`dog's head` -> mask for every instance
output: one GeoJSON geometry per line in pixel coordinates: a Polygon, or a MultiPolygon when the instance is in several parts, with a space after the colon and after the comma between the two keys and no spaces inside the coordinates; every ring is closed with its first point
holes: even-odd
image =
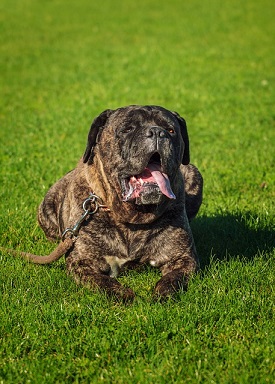
{"type": "Polygon", "coordinates": [[[186,123],[178,114],[156,106],[131,106],[113,110],[107,110],[101,113],[93,122],[89,133],[87,146],[83,158],[83,162],[100,168],[105,175],[101,182],[107,183],[113,197],[119,197],[120,203],[124,205],[124,209],[129,211],[129,207],[137,212],[152,213],[158,216],[165,208],[169,201],[177,199],[177,187],[180,164],[189,164],[189,144],[186,123]]]}

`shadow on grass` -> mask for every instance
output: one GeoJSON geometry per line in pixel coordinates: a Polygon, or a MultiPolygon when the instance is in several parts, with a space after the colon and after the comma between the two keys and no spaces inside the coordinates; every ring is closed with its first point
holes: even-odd
{"type": "Polygon", "coordinates": [[[248,213],[244,215],[221,215],[213,217],[208,217],[204,216],[196,218],[191,224],[193,234],[202,269],[209,264],[211,257],[222,260],[237,256],[241,256],[250,261],[257,254],[263,252],[269,252],[274,248],[275,240],[274,231],[270,228],[261,226],[256,217],[248,213]]]}

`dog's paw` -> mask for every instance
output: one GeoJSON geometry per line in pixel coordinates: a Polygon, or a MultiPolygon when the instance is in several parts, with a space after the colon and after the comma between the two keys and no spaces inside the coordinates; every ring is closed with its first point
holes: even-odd
{"type": "Polygon", "coordinates": [[[163,276],[157,283],[155,287],[154,293],[157,298],[164,299],[172,296],[177,292],[180,290],[186,290],[187,288],[187,283],[185,279],[184,274],[182,271],[177,271],[177,270],[169,273],[163,276]]]}
{"type": "Polygon", "coordinates": [[[110,277],[110,276],[98,274],[94,274],[93,276],[93,280],[99,289],[104,291],[107,295],[116,299],[121,300],[124,302],[131,302],[133,301],[135,297],[135,293],[129,288],[124,286],[114,278],[110,277]]]}
{"type": "Polygon", "coordinates": [[[134,300],[135,296],[135,293],[129,288],[120,285],[120,287],[114,287],[116,288],[111,291],[109,291],[106,293],[113,297],[116,299],[121,300],[126,303],[130,303],[134,300]]]}

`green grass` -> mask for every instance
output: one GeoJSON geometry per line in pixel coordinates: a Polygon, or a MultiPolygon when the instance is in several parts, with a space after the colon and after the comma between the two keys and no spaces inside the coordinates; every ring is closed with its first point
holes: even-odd
{"type": "Polygon", "coordinates": [[[275,45],[274,2],[270,0],[180,1],[149,0],[131,1],[68,1],[2,0],[0,7],[0,87],[1,91],[0,116],[1,135],[0,208],[1,245],[42,254],[50,253],[54,246],[47,242],[36,222],[36,209],[50,185],[74,166],[84,150],[90,121],[103,110],[130,104],[158,104],[178,112],[187,119],[191,146],[191,159],[200,169],[205,179],[204,202],[198,218],[191,224],[202,266],[201,272],[192,280],[188,291],[165,303],[154,302],[151,296],[153,287],[159,277],[158,271],[148,269],[140,273],[132,270],[119,280],[134,289],[138,299],[131,305],[124,305],[76,285],[66,274],[63,260],[49,267],[34,266],[1,251],[0,292],[0,383],[256,383],[273,383],[275,374],[274,287],[274,203],[275,199],[274,148],[275,93],[274,89],[275,45]]]}

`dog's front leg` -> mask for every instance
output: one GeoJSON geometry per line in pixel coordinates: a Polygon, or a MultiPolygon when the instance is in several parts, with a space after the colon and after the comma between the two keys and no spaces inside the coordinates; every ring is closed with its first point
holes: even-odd
{"type": "Polygon", "coordinates": [[[155,293],[158,297],[162,298],[166,298],[173,295],[180,290],[187,290],[188,283],[191,276],[194,273],[198,270],[198,264],[194,257],[188,257],[188,256],[176,260],[165,265],[161,268],[162,273],[162,277],[157,283],[155,287],[155,293]]]}
{"type": "Polygon", "coordinates": [[[125,287],[121,284],[114,278],[108,275],[110,271],[108,264],[104,263],[100,263],[103,265],[96,265],[94,259],[88,258],[78,258],[70,255],[67,259],[67,268],[69,273],[72,274],[76,282],[81,284],[91,289],[98,289],[104,291],[108,295],[120,299],[124,301],[132,301],[135,296],[134,292],[129,288],[125,287]]]}

